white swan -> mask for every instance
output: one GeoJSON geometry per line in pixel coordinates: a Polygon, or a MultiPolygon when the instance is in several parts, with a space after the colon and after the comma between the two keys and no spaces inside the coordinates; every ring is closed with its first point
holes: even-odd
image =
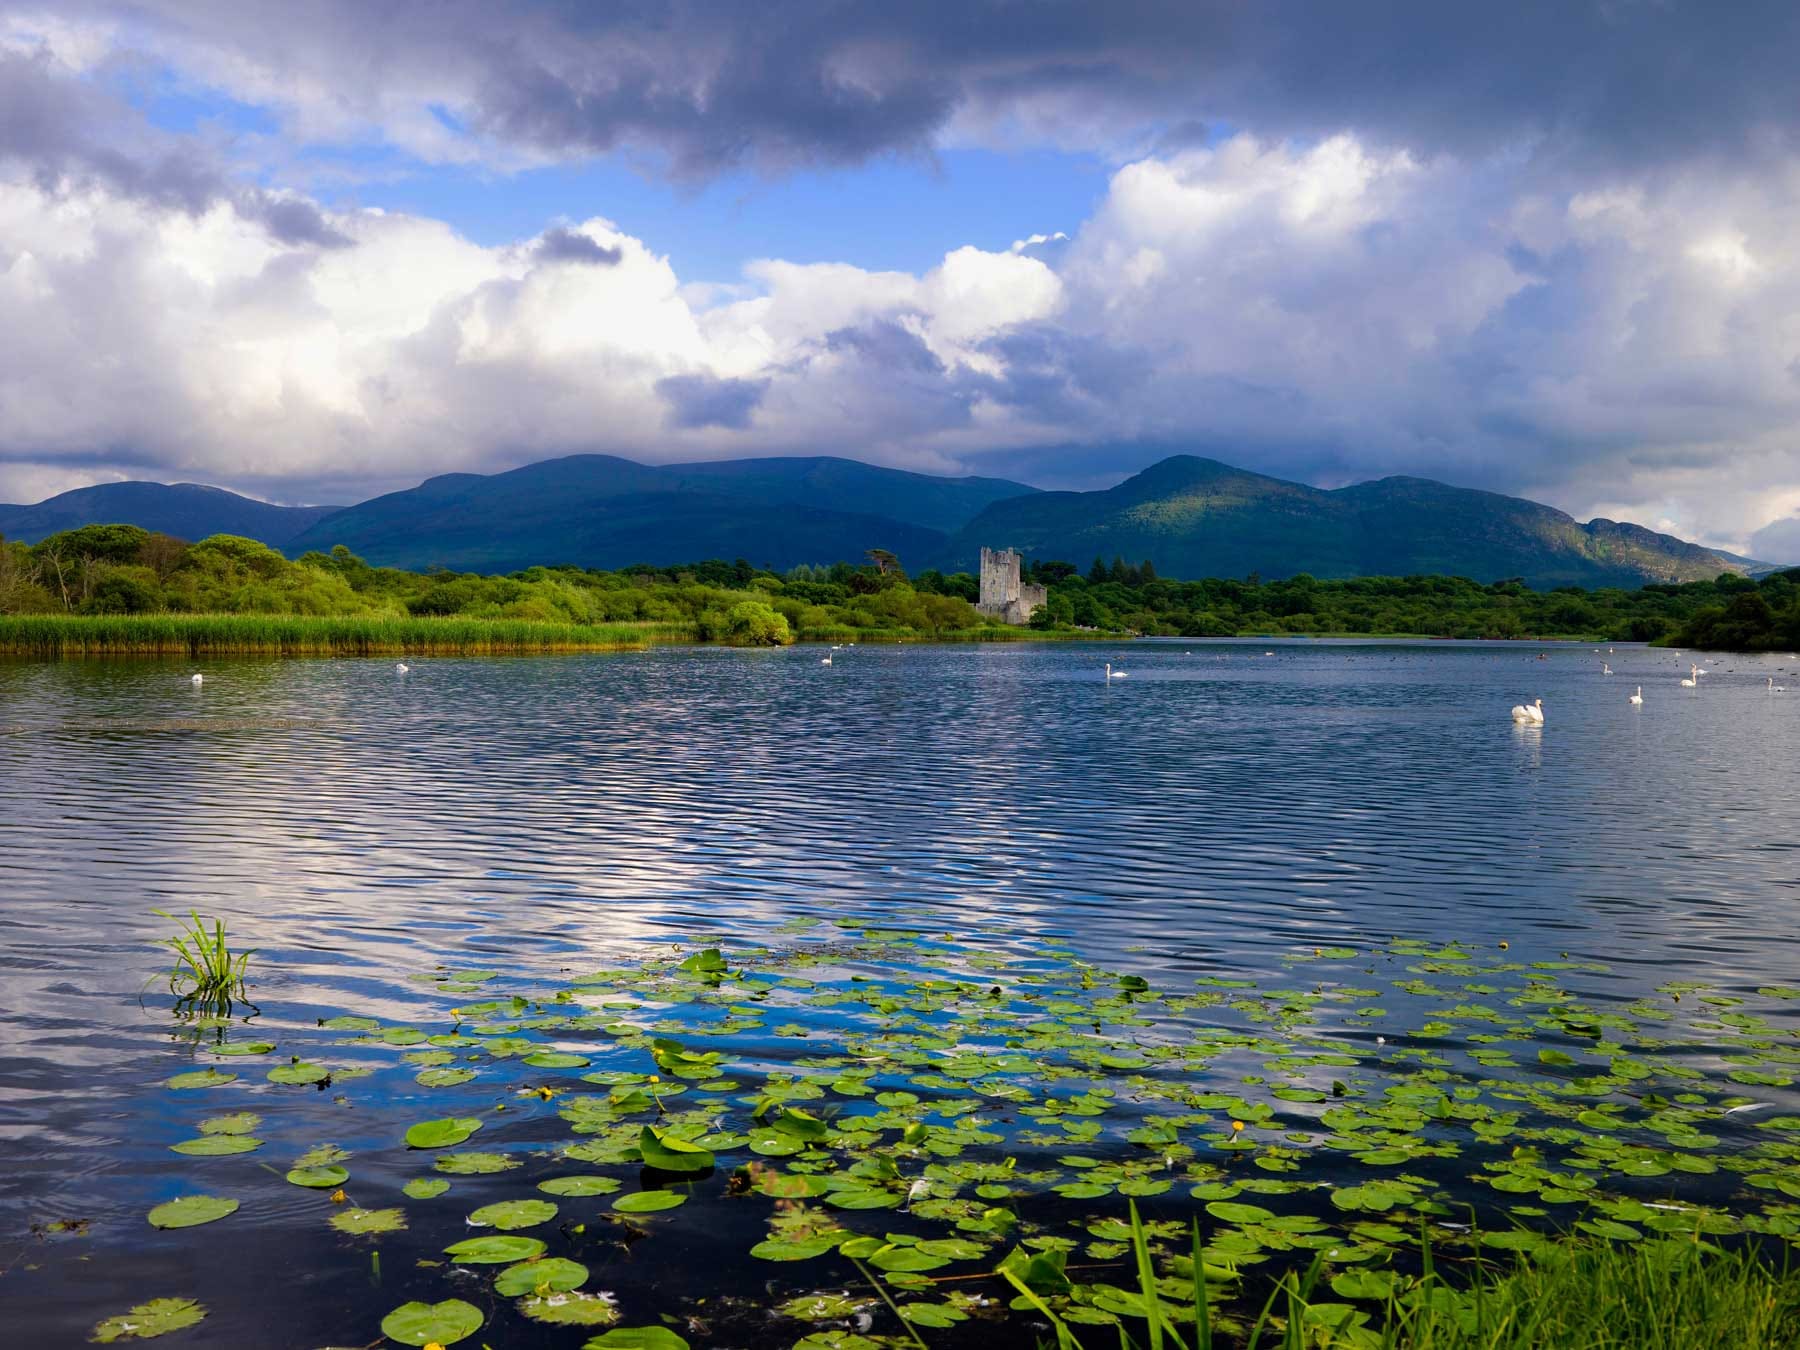
{"type": "Polygon", "coordinates": [[[1124,671],[1114,671],[1110,663],[1107,663],[1105,667],[1105,679],[1108,681],[1129,678],[1128,673],[1124,671]]]}
{"type": "Polygon", "coordinates": [[[191,676],[191,684],[197,687],[203,684],[203,674],[196,673],[191,676]]]}
{"type": "Polygon", "coordinates": [[[1643,702],[1640,685],[1629,699],[1630,703],[1634,705],[1641,705],[1643,702]]]}
{"type": "Polygon", "coordinates": [[[406,663],[396,663],[395,670],[397,674],[405,674],[409,672],[410,668],[406,663]]]}
{"type": "Polygon", "coordinates": [[[833,659],[829,656],[821,659],[820,664],[828,666],[833,665],[833,659]]]}
{"type": "Polygon", "coordinates": [[[1512,710],[1512,718],[1515,723],[1530,725],[1542,725],[1544,721],[1544,715],[1541,706],[1542,702],[1541,697],[1534,700],[1532,704],[1514,706],[1512,710]]]}
{"type": "Polygon", "coordinates": [[[1613,674],[1608,663],[1603,662],[1603,675],[1609,676],[1613,674]]]}
{"type": "Polygon", "coordinates": [[[1691,677],[1679,681],[1682,687],[1690,688],[1697,687],[1699,670],[1696,664],[1695,666],[1691,666],[1691,677]]]}

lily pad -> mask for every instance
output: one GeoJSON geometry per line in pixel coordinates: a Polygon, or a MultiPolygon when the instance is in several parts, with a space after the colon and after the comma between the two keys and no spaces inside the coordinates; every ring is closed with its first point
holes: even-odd
{"type": "Polygon", "coordinates": [[[511,1264],[528,1260],[543,1255],[547,1245],[539,1239],[514,1236],[484,1236],[462,1240],[443,1249],[457,1264],[511,1264]]]}
{"type": "Polygon", "coordinates": [[[354,1235],[378,1235],[402,1230],[408,1227],[404,1211],[399,1208],[374,1209],[348,1208],[331,1216],[330,1224],[342,1232],[354,1235]]]}
{"type": "Polygon", "coordinates": [[[263,1140],[246,1135],[236,1134],[205,1134],[170,1146],[172,1151],[189,1156],[226,1156],[253,1151],[262,1146],[263,1140]]]}
{"type": "Polygon", "coordinates": [[[518,1297],[541,1291],[565,1291],[579,1287],[589,1276],[589,1268],[577,1262],[560,1257],[547,1257],[542,1259],[508,1266],[495,1277],[495,1292],[508,1297],[518,1297]]]}
{"type": "Polygon", "coordinates": [[[674,1208],[684,1204],[687,1196],[676,1192],[664,1190],[651,1190],[624,1195],[613,1201],[611,1207],[614,1211],[633,1214],[657,1212],[674,1208]]]}
{"type": "Polygon", "coordinates": [[[690,1350],[689,1341],[664,1327],[650,1326],[638,1328],[615,1328],[585,1342],[580,1350],[690,1350]]]}
{"type": "Polygon", "coordinates": [[[287,1172],[285,1178],[289,1183],[301,1187],[319,1189],[332,1189],[342,1186],[349,1176],[348,1171],[341,1166],[330,1165],[326,1166],[294,1167],[287,1172]]]}
{"type": "Polygon", "coordinates": [[[89,1339],[94,1342],[106,1344],[128,1339],[150,1339],[196,1325],[207,1316],[207,1310],[195,1300],[183,1298],[159,1298],[134,1306],[126,1313],[106,1319],[95,1326],[89,1339]]]}
{"type": "Polygon", "coordinates": [[[330,1070],[320,1065],[302,1062],[297,1062],[272,1068],[266,1075],[267,1081],[281,1085],[311,1085],[325,1082],[330,1076],[330,1070]]]}
{"type": "Polygon", "coordinates": [[[640,1131],[639,1148],[644,1164],[662,1171],[677,1173],[702,1172],[714,1167],[714,1154],[699,1145],[645,1125],[640,1131]]]}
{"type": "Polygon", "coordinates": [[[226,1134],[237,1135],[250,1134],[260,1125],[262,1116],[251,1112],[237,1112],[204,1119],[199,1123],[198,1128],[203,1134],[226,1134]]]}
{"type": "Polygon", "coordinates": [[[238,1075],[233,1073],[225,1073],[211,1068],[182,1073],[164,1080],[164,1087],[175,1090],[192,1090],[218,1087],[237,1081],[238,1075]]]}
{"type": "Polygon", "coordinates": [[[418,1347],[434,1344],[448,1346],[465,1339],[479,1330],[483,1323],[483,1315],[475,1306],[461,1300],[452,1299],[434,1304],[410,1302],[395,1309],[384,1317],[381,1324],[383,1334],[401,1344],[418,1347]]]}
{"type": "Polygon", "coordinates": [[[463,1142],[483,1126],[478,1118],[444,1118],[424,1121],[413,1125],[406,1131],[405,1142],[410,1149],[438,1149],[450,1147],[463,1142]]]}
{"type": "Polygon", "coordinates": [[[568,1197],[598,1196],[616,1193],[622,1188],[622,1182],[617,1178],[594,1175],[572,1175],[553,1178],[538,1183],[537,1189],[543,1193],[568,1197]]]}
{"type": "Polygon", "coordinates": [[[504,1231],[513,1231],[540,1225],[555,1219],[559,1208],[552,1202],[534,1199],[521,1199],[498,1202],[481,1207],[469,1214],[467,1221],[472,1226],[491,1227],[504,1231]]]}
{"type": "Polygon", "coordinates": [[[196,1226],[216,1221],[235,1213],[239,1207],[239,1201],[230,1198],[196,1195],[177,1198],[157,1206],[150,1211],[147,1217],[151,1226],[162,1229],[176,1229],[196,1226]]]}
{"type": "Polygon", "coordinates": [[[609,1296],[570,1290],[524,1297],[517,1304],[519,1311],[532,1320],[553,1325],[584,1326],[607,1326],[618,1320],[619,1314],[616,1304],[609,1296]]]}
{"type": "Polygon", "coordinates": [[[504,1154],[489,1152],[465,1152],[438,1155],[433,1164],[436,1170],[452,1175],[473,1175],[492,1174],[514,1169],[522,1165],[519,1160],[504,1154]]]}
{"type": "Polygon", "coordinates": [[[403,1185],[403,1193],[411,1199],[430,1199],[447,1192],[450,1188],[449,1182],[440,1178],[413,1178],[403,1185]]]}

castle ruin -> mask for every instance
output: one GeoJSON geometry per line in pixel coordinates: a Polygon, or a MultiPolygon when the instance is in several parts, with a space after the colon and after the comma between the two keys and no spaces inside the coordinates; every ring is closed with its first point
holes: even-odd
{"type": "Polygon", "coordinates": [[[1026,624],[1034,613],[1048,601],[1045,586],[1020,584],[1021,554],[1010,549],[993,550],[983,547],[980,556],[980,593],[976,609],[982,614],[1009,624],[1026,624]]]}

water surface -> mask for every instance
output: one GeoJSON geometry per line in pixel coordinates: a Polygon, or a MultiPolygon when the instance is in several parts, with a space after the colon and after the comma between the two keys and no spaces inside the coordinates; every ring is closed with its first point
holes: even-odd
{"type": "MultiPolygon", "coordinates": [[[[1178,987],[1200,976],[1268,977],[1294,949],[1415,936],[1611,966],[1595,992],[1622,1000],[1680,978],[1739,994],[1800,978],[1792,938],[1800,881],[1800,691],[1771,696],[1764,680],[1800,687],[1800,667],[1783,658],[1711,657],[1699,690],[1678,687],[1691,658],[1634,646],[1172,642],[1101,645],[858,648],[841,652],[688,650],[496,660],[338,661],[0,663],[0,1230],[17,1251],[0,1265],[9,1312],[34,1345],[78,1344],[97,1317],[177,1287],[203,1296],[215,1315],[180,1343],[239,1345],[260,1269],[283,1262],[284,1345],[363,1344],[375,1334],[357,1308],[395,1300],[348,1284],[348,1263],[300,1191],[248,1218],[158,1241],[141,1216],[193,1175],[166,1153],[198,1109],[157,1084],[193,1064],[155,986],[162,909],[222,915],[236,942],[255,947],[255,993],[271,1038],[347,1009],[399,1020],[439,1017],[443,1001],[404,977],[440,964],[543,975],[697,943],[770,942],[795,917],[893,924],[1002,951],[1051,937],[1092,960],[1178,987]],[[75,1216],[91,1221],[80,1243],[33,1241],[30,1224],[75,1216]],[[1547,726],[1515,727],[1509,707],[1542,696],[1547,726]],[[260,1264],[210,1270],[223,1245],[260,1264]]],[[[343,1134],[391,1132],[393,1122],[352,1097],[343,1134]]],[[[657,1278],[650,1253],[615,1283],[657,1278]]],[[[430,1110],[392,1102],[402,1127],[430,1110]]],[[[575,1332],[548,1330],[542,1344],[579,1344],[575,1332]]]]}

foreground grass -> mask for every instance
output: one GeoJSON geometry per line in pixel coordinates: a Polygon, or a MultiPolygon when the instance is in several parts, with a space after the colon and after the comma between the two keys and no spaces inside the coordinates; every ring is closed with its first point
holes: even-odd
{"type": "Polygon", "coordinates": [[[693,641],[692,625],[661,623],[560,624],[531,621],[417,617],[410,618],[163,614],[112,616],[29,615],[0,617],[0,653],[41,657],[132,655],[216,655],[237,654],[363,656],[415,654],[481,654],[638,649],[656,642],[693,641]]]}
{"type": "Polygon", "coordinates": [[[1771,1268],[1750,1251],[1727,1252],[1685,1239],[1633,1245],[1587,1245],[1553,1248],[1505,1274],[1479,1274],[1470,1288],[1455,1290],[1435,1279],[1421,1283],[1412,1308],[1396,1308],[1380,1339],[1361,1342],[1402,1350],[1517,1350],[1540,1347],[1574,1350],[1689,1350],[1693,1347],[1739,1350],[1800,1346],[1800,1280],[1791,1271],[1771,1268]]]}
{"type": "MultiPolygon", "coordinates": [[[[1132,1295],[1141,1325],[1119,1335],[1125,1350],[1424,1350],[1751,1350],[1800,1346],[1800,1278],[1786,1260],[1772,1267],[1756,1249],[1727,1249],[1689,1237],[1626,1244],[1584,1239],[1545,1243],[1503,1265],[1481,1265],[1447,1280],[1422,1239],[1419,1275],[1401,1278],[1388,1269],[1351,1267],[1328,1280],[1322,1253],[1307,1270],[1284,1276],[1250,1316],[1234,1317],[1220,1305],[1242,1304],[1237,1272],[1213,1266],[1194,1224],[1190,1257],[1159,1276],[1143,1222],[1132,1204],[1129,1265],[1137,1274],[1132,1295]],[[1385,1284],[1387,1292],[1382,1313],[1365,1313],[1344,1298],[1365,1298],[1385,1284]]],[[[1044,1315],[1054,1333],[1042,1350],[1085,1350],[1077,1328],[1048,1309],[1030,1277],[1036,1267],[1020,1262],[998,1271],[1021,1297],[1013,1305],[1044,1315]]]]}

